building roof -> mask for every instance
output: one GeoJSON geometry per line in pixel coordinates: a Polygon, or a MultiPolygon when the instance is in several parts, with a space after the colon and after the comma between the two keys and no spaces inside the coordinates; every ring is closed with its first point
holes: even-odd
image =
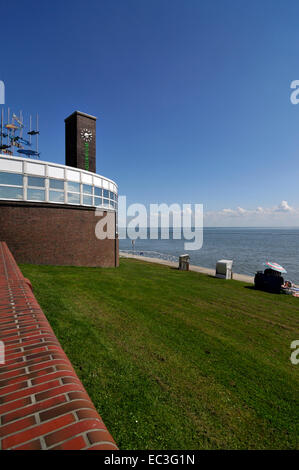
{"type": "Polygon", "coordinates": [[[66,118],[65,119],[66,122],[68,120],[75,115],[79,115],[87,117],[94,120],[97,120],[97,117],[90,115],[86,113],[84,113],[80,111],[77,110],[75,111],[70,115],[66,118]]]}

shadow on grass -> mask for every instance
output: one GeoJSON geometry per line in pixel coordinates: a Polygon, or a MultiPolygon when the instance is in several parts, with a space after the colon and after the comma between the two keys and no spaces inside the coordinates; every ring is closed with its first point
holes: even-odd
{"type": "Polygon", "coordinates": [[[256,286],[251,285],[248,285],[244,286],[244,288],[252,290],[258,292],[262,292],[275,295],[279,295],[282,293],[278,292],[274,292],[266,290],[258,289],[254,287],[256,286]]]}

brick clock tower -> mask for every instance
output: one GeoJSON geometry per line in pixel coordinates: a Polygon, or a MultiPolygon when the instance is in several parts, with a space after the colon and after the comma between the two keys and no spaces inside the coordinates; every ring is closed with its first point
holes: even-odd
{"type": "Polygon", "coordinates": [[[66,165],[96,173],[96,117],[77,111],[76,111],[65,119],[65,153],[66,165]]]}

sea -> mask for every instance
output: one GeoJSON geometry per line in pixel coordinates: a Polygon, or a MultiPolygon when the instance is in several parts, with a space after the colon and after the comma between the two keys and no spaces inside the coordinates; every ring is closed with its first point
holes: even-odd
{"type": "Polygon", "coordinates": [[[174,238],[174,231],[170,228],[169,239],[162,239],[160,229],[158,233],[158,239],[149,239],[149,231],[147,231],[148,239],[136,239],[133,247],[131,239],[127,238],[119,241],[120,250],[138,255],[158,258],[171,261],[178,261],[179,255],[188,253],[190,257],[190,264],[211,268],[215,268],[218,259],[233,259],[233,271],[240,274],[253,275],[259,270],[265,269],[263,263],[269,261],[279,263],[288,271],[283,277],[299,285],[299,228],[203,228],[203,244],[201,249],[195,250],[185,250],[184,244],[187,240],[174,238]]]}

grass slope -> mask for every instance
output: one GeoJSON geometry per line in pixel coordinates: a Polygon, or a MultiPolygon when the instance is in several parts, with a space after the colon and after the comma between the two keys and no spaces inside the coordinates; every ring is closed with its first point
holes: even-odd
{"type": "Polygon", "coordinates": [[[225,281],[192,272],[182,272],[162,266],[130,260],[121,260],[119,269],[111,269],[21,265],[22,273],[32,281],[35,294],[62,345],[108,428],[121,449],[239,449],[296,448],[298,432],[298,387],[299,367],[290,363],[290,342],[299,338],[299,299],[260,292],[238,281],[225,281]]]}

